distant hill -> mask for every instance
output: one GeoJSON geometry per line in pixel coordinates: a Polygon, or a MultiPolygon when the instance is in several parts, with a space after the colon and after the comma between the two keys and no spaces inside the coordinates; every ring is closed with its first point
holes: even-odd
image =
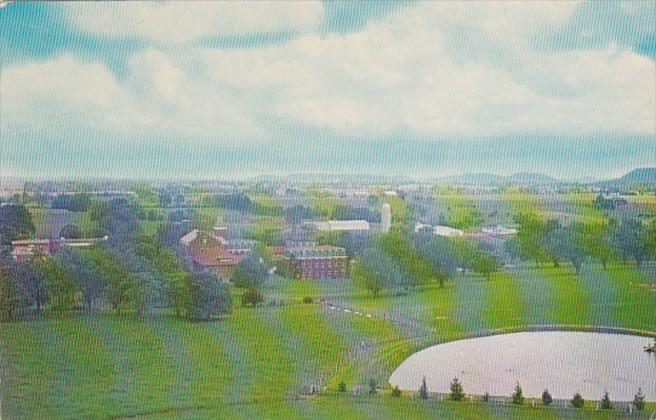
{"type": "Polygon", "coordinates": [[[551,185],[558,184],[560,181],[543,174],[535,173],[518,173],[508,176],[504,176],[487,173],[470,173],[457,176],[444,177],[437,180],[438,183],[449,184],[492,186],[507,185],[512,184],[529,185],[533,186],[540,185],[551,185]]]}
{"type": "Polygon", "coordinates": [[[631,171],[621,177],[615,179],[598,182],[596,185],[604,187],[627,187],[638,184],[652,187],[656,185],[656,167],[650,167],[648,168],[639,168],[631,171]]]}
{"type": "Polygon", "coordinates": [[[550,185],[557,184],[562,181],[559,181],[546,175],[537,173],[516,173],[506,178],[508,183],[516,184],[531,185],[550,185]]]}

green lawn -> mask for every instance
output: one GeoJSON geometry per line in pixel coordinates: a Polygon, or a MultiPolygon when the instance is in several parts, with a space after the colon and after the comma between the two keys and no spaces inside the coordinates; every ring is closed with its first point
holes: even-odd
{"type": "MultiPolygon", "coordinates": [[[[154,417],[278,417],[431,418],[440,417],[481,418],[492,416],[512,416],[526,418],[557,418],[572,414],[572,410],[504,407],[467,402],[418,401],[406,395],[399,399],[390,396],[386,378],[409,354],[431,343],[458,338],[472,332],[451,316],[460,303],[454,281],[448,281],[444,287],[427,287],[403,296],[386,295],[373,298],[344,280],[329,286],[317,281],[297,280],[279,283],[269,291],[282,295],[291,304],[255,309],[236,307],[234,313],[221,322],[189,323],[165,316],[148,322],[127,316],[101,315],[92,316],[74,315],[60,319],[46,317],[0,325],[0,345],[2,349],[4,394],[2,408],[8,417],[105,417],[148,414],[154,417]],[[337,300],[362,313],[371,312],[373,317],[333,311],[316,302],[328,291],[337,300]],[[308,397],[301,395],[303,376],[317,382],[326,394],[308,397]],[[385,395],[366,396],[366,383],[374,377],[385,395]],[[362,389],[362,395],[336,393],[339,381],[345,380],[351,390],[362,389]],[[300,304],[303,296],[312,296],[316,303],[300,304]],[[425,330],[427,336],[415,338],[425,330]]],[[[553,307],[539,308],[560,324],[590,325],[594,296],[569,266],[529,269],[553,289],[553,307]]],[[[486,328],[516,328],[526,323],[526,298],[520,284],[521,274],[496,273],[491,280],[471,279],[484,287],[484,298],[478,307],[486,328]]],[[[653,309],[656,297],[643,286],[647,277],[633,266],[611,265],[608,274],[615,286],[617,302],[612,312],[627,326],[653,331],[656,326],[653,309]]],[[[600,415],[590,409],[574,413],[583,418],[600,415]]]]}

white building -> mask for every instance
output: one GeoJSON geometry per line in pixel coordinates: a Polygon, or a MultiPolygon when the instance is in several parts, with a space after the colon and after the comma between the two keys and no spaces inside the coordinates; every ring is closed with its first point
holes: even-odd
{"type": "Polygon", "coordinates": [[[391,211],[391,207],[388,203],[384,203],[382,206],[381,213],[381,232],[386,233],[390,231],[392,218],[391,211]]]}
{"type": "Polygon", "coordinates": [[[320,231],[369,231],[370,227],[369,222],[365,220],[331,220],[327,221],[307,222],[307,224],[312,226],[316,229],[320,231]]]}
{"type": "Polygon", "coordinates": [[[508,237],[517,234],[517,229],[512,228],[508,228],[501,226],[493,226],[495,227],[482,228],[482,232],[488,235],[495,237],[508,237]]]}
{"type": "Polygon", "coordinates": [[[433,233],[438,236],[453,238],[454,237],[464,237],[464,231],[446,226],[438,225],[433,227],[433,233]]]}

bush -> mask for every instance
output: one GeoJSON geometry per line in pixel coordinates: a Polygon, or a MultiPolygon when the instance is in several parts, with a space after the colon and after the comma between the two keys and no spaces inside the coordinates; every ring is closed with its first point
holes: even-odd
{"type": "Polygon", "coordinates": [[[423,377],[422,381],[422,385],[420,386],[419,393],[421,399],[428,399],[428,391],[425,377],[423,377]]]}
{"type": "Polygon", "coordinates": [[[454,401],[460,401],[464,399],[464,393],[463,388],[459,381],[457,377],[456,376],[451,383],[450,388],[451,392],[450,394],[450,398],[454,401]]]}
{"type": "Polygon", "coordinates": [[[551,395],[547,389],[546,388],[542,394],[542,402],[544,406],[548,406],[553,403],[553,399],[551,395]]]}
{"type": "Polygon", "coordinates": [[[486,392],[483,396],[483,402],[489,402],[490,396],[488,392],[486,392]]]}
{"type": "Polygon", "coordinates": [[[603,396],[601,400],[600,408],[606,410],[610,410],[613,408],[609,397],[609,393],[606,391],[603,396]]]}
{"type": "Polygon", "coordinates": [[[314,302],[313,298],[309,296],[305,296],[302,301],[303,301],[304,304],[312,304],[314,302]]]}
{"type": "Polygon", "coordinates": [[[516,405],[523,405],[524,401],[524,399],[523,392],[521,387],[518,382],[515,388],[514,392],[512,396],[512,403],[516,405]]]}
{"type": "Polygon", "coordinates": [[[634,397],[633,404],[635,406],[636,410],[641,411],[644,409],[645,405],[645,396],[643,393],[641,388],[639,388],[637,393],[634,397]]]}
{"type": "Polygon", "coordinates": [[[259,303],[263,302],[264,298],[259,290],[253,288],[249,288],[241,297],[241,301],[243,306],[255,306],[259,303]]]}
{"type": "Polygon", "coordinates": [[[345,382],[344,381],[340,381],[340,383],[338,385],[338,391],[343,393],[347,392],[347,386],[345,382]]]}
{"type": "Polygon", "coordinates": [[[376,394],[377,392],[377,384],[376,380],[372,378],[369,382],[369,390],[370,394],[376,394]]]}
{"type": "Polygon", "coordinates": [[[402,393],[398,386],[394,386],[391,392],[391,395],[394,397],[400,397],[402,393]]]}
{"type": "Polygon", "coordinates": [[[576,408],[583,408],[585,401],[582,397],[580,393],[576,393],[570,402],[571,402],[571,405],[576,408]]]}
{"type": "Polygon", "coordinates": [[[67,224],[61,229],[59,235],[61,238],[70,239],[79,239],[82,237],[82,233],[80,229],[77,225],[73,224],[67,224]]]}

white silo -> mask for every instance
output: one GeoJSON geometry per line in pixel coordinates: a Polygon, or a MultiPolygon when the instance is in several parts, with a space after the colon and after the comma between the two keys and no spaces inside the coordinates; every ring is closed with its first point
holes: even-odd
{"type": "Polygon", "coordinates": [[[382,206],[381,215],[381,232],[386,233],[390,231],[392,218],[391,213],[391,207],[388,203],[384,203],[382,206]]]}

